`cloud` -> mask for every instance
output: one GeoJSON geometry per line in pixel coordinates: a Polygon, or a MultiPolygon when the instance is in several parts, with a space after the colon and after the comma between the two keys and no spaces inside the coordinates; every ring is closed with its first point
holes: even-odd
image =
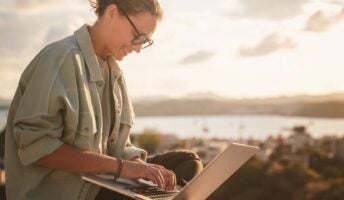
{"type": "Polygon", "coordinates": [[[71,3],[73,4],[77,3],[78,4],[84,4],[89,2],[86,0],[75,0],[71,1],[67,0],[5,0],[4,4],[9,7],[13,9],[13,8],[18,9],[34,9],[40,7],[51,7],[59,5],[63,5],[68,7],[71,3]]]}
{"type": "Polygon", "coordinates": [[[29,16],[23,17],[17,14],[13,13],[6,13],[0,12],[0,43],[2,44],[0,47],[0,58],[6,56],[11,56],[21,54],[25,52],[31,45],[36,46],[39,42],[42,36],[38,30],[31,27],[38,26],[40,20],[37,18],[33,18],[29,16]]]}
{"type": "Polygon", "coordinates": [[[296,47],[297,45],[295,41],[288,37],[277,33],[273,33],[273,34],[267,36],[260,42],[255,46],[253,47],[241,47],[239,51],[239,55],[242,57],[247,57],[262,56],[273,53],[274,52],[278,50],[285,49],[292,49],[296,47]]]}
{"type": "Polygon", "coordinates": [[[21,72],[31,59],[46,45],[52,42],[72,34],[79,27],[84,23],[88,21],[93,21],[95,16],[91,13],[87,0],[83,3],[79,0],[68,2],[66,0],[56,1],[50,0],[46,1],[32,0],[27,1],[11,0],[4,0],[0,2],[0,49],[0,85],[0,96],[8,98],[12,96],[21,72]],[[77,4],[79,6],[73,6],[77,4]]]}
{"type": "Polygon", "coordinates": [[[0,58],[6,56],[11,56],[25,54],[31,54],[32,52],[36,52],[45,45],[51,42],[69,35],[72,34],[75,29],[83,23],[80,19],[80,13],[75,13],[67,11],[60,16],[59,14],[41,15],[25,15],[13,13],[6,13],[0,12],[0,31],[0,43],[2,44],[0,47],[0,58]],[[59,18],[59,20],[55,19],[59,18]]]}
{"type": "Polygon", "coordinates": [[[343,5],[343,0],[328,0],[328,3],[340,5],[343,5]]]}
{"type": "Polygon", "coordinates": [[[199,51],[195,53],[187,56],[183,58],[180,62],[180,64],[184,65],[191,64],[203,63],[206,62],[212,58],[215,54],[214,52],[206,51],[199,51]]]}
{"type": "Polygon", "coordinates": [[[316,11],[313,15],[310,16],[306,23],[304,30],[314,32],[323,32],[327,30],[332,26],[340,21],[344,19],[344,6],[341,11],[335,14],[330,13],[326,13],[325,11],[320,10],[316,11]]]}
{"type": "Polygon", "coordinates": [[[279,20],[293,17],[298,15],[303,12],[302,8],[303,4],[309,0],[239,0],[240,8],[241,6],[241,11],[230,11],[226,13],[227,16],[234,17],[260,18],[272,20],[279,20]]]}

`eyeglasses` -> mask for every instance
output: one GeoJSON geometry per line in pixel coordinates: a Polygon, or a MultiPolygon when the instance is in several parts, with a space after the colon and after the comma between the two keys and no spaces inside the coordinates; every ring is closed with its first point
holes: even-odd
{"type": "Polygon", "coordinates": [[[134,45],[142,45],[141,48],[142,49],[146,48],[152,45],[153,44],[153,40],[149,38],[146,34],[140,32],[129,17],[127,13],[122,9],[118,6],[120,8],[124,15],[127,19],[133,28],[135,32],[135,36],[133,40],[130,42],[134,45]]]}

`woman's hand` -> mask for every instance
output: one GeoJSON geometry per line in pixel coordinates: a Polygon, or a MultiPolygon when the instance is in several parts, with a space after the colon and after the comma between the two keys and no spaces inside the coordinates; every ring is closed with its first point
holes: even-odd
{"type": "Polygon", "coordinates": [[[132,161],[125,160],[123,164],[122,172],[121,173],[121,177],[132,179],[137,179],[141,178],[152,182],[158,185],[158,187],[168,190],[175,190],[176,188],[176,177],[174,173],[170,170],[167,169],[160,165],[152,164],[147,163],[139,159],[136,159],[132,161]]]}
{"type": "Polygon", "coordinates": [[[166,190],[175,190],[176,188],[177,181],[176,180],[176,176],[173,171],[169,170],[164,167],[160,165],[154,164],[148,164],[149,166],[158,170],[161,174],[162,175],[166,190]]]}

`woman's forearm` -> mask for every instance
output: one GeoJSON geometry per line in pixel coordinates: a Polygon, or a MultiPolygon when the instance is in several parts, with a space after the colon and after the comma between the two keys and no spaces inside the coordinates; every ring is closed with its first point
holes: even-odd
{"type": "MultiPolygon", "coordinates": [[[[52,153],[38,160],[36,164],[42,167],[50,168],[58,170],[80,173],[117,173],[119,169],[119,163],[117,159],[109,156],[103,155],[98,154],[93,152],[83,151],[72,146],[64,144],[52,153]]],[[[175,175],[168,170],[162,167],[163,166],[158,167],[157,165],[150,165],[141,160],[135,158],[134,161],[127,161],[123,162],[122,167],[120,174],[123,178],[136,179],[142,178],[156,183],[159,187],[164,188],[174,189],[176,184],[176,180],[175,175]]]]}
{"type": "Polygon", "coordinates": [[[75,147],[64,144],[52,153],[38,160],[36,164],[40,166],[60,170],[72,172],[87,173],[116,173],[118,169],[117,159],[109,156],[97,154],[97,153],[86,151],[82,151],[75,147]]]}

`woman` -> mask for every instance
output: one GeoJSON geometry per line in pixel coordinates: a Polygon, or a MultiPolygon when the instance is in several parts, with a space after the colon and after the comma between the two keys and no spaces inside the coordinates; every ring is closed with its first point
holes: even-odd
{"type": "Polygon", "coordinates": [[[177,182],[187,181],[200,172],[202,168],[199,158],[192,152],[172,152],[149,158],[146,163],[146,151],[133,146],[129,139],[129,131],[133,124],[133,111],[122,73],[116,62],[134,51],[138,53],[143,49],[153,44],[151,37],[162,15],[162,10],[156,0],[99,0],[93,3],[98,18],[93,26],[85,25],[75,31],[73,35],[49,45],[42,50],[30,63],[22,74],[18,87],[10,108],[6,130],[5,158],[7,199],[102,199],[106,198],[108,192],[86,182],[79,177],[81,173],[112,173],[116,178],[121,177],[133,179],[141,178],[152,181],[162,188],[169,190],[175,189],[177,182]]]}

